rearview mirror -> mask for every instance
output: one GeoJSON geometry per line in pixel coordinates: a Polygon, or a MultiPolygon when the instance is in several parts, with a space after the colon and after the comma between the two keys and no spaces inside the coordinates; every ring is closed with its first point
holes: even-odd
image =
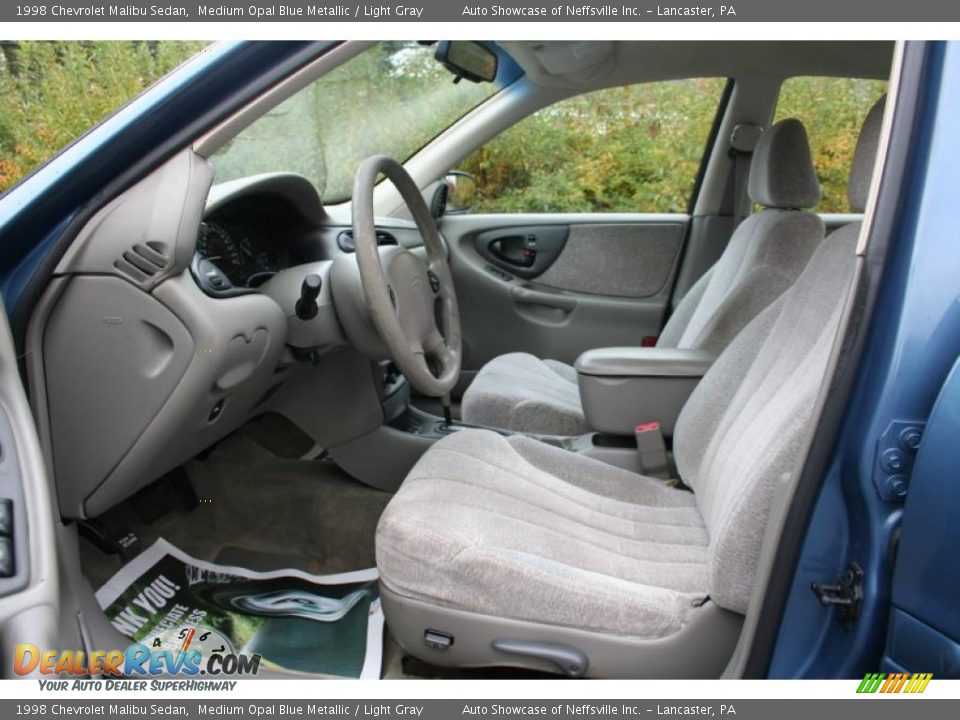
{"type": "Polygon", "coordinates": [[[436,47],[435,58],[456,76],[454,82],[458,82],[462,78],[475,82],[493,82],[496,78],[498,67],[498,55],[483,43],[472,41],[440,41],[436,47]]]}

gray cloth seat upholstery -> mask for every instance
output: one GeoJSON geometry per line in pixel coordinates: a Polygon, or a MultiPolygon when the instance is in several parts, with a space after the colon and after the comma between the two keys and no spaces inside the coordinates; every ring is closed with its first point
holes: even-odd
{"type": "MultiPolygon", "coordinates": [[[[742,615],[747,608],[776,489],[799,468],[814,417],[815,407],[854,278],[859,223],[833,232],[818,248],[795,284],[758,314],[725,349],[692,394],[679,417],[673,448],[679,476],[692,492],[601,463],[525,436],[506,437],[493,431],[465,429],[438,442],[416,464],[382,516],[377,531],[377,560],[389,623],[408,651],[442,664],[447,656],[422,645],[423,628],[403,624],[406,604],[419,608],[419,623],[455,634],[459,629],[442,625],[455,610],[469,627],[457,640],[460,662],[497,661],[489,646],[508,628],[549,628],[540,637],[609,638],[612,648],[630,640],[668,655],[669,643],[711,609],[742,615]]],[[[883,109],[879,103],[868,117],[857,149],[849,186],[852,207],[863,211],[883,109]]],[[[594,661],[607,672],[616,664],[602,663],[603,645],[593,644],[594,661]]],[[[707,652],[711,635],[697,639],[707,652]]]]}
{"type": "MultiPolygon", "coordinates": [[[[719,261],[700,278],[676,308],[658,339],[658,347],[701,349],[719,353],[748,322],[784,292],[798,276],[825,233],[818,215],[801,209],[814,206],[821,197],[804,125],[792,118],[773,125],[760,139],[751,164],[748,188],[750,198],[765,209],[748,217],[736,230],[719,261]]],[[[481,369],[463,396],[461,411],[463,419],[469,423],[526,432],[572,436],[589,431],[580,399],[576,370],[570,365],[554,360],[542,360],[529,353],[510,353],[494,358],[481,369]]]]}
{"type": "Polygon", "coordinates": [[[507,609],[510,617],[611,633],[637,627],[637,635],[658,636],[678,631],[685,611],[708,594],[708,534],[693,495],[520,435],[508,439],[488,429],[457,432],[428,451],[406,480],[381,521],[377,537],[378,560],[383,582],[401,594],[495,616],[507,609]]]}

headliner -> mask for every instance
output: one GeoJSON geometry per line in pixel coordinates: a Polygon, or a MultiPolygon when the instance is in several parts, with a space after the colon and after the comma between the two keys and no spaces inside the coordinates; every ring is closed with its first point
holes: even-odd
{"type": "Polygon", "coordinates": [[[870,41],[503,41],[498,43],[516,60],[532,83],[546,88],[582,90],[652,81],[698,77],[756,77],[779,78],[804,75],[887,79],[895,43],[870,41]]]}

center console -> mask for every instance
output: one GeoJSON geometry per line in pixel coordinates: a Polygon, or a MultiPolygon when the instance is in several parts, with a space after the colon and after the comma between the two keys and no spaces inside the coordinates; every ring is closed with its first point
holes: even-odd
{"type": "Polygon", "coordinates": [[[702,350],[640,347],[613,347],[587,351],[578,358],[575,364],[578,375],[581,400],[588,425],[597,432],[617,436],[633,436],[637,424],[656,421],[665,437],[672,436],[677,417],[693,390],[716,358],[713,354],[702,350]]]}
{"type": "MultiPolygon", "coordinates": [[[[586,351],[576,361],[582,403],[591,432],[574,437],[526,434],[545,443],[638,473],[651,474],[643,465],[637,441],[637,425],[656,423],[668,446],[679,414],[690,394],[714,361],[713,353],[696,350],[632,347],[615,347],[586,351]]],[[[330,450],[334,459],[353,476],[368,484],[387,490],[395,490],[412,466],[429,447],[443,438],[464,429],[480,427],[457,420],[451,422],[415,407],[411,402],[410,385],[391,363],[383,361],[375,371],[375,381],[383,412],[383,424],[374,432],[330,450]]],[[[484,428],[508,436],[516,433],[506,429],[484,428]]]]}

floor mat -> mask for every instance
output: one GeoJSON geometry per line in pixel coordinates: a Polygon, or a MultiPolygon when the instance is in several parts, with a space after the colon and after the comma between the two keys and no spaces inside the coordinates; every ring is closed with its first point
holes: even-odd
{"type": "Polygon", "coordinates": [[[313,575],[295,569],[261,572],[195,559],[161,538],[122,568],[97,591],[97,601],[118,632],[149,646],[175,650],[188,642],[204,656],[211,652],[259,654],[265,667],[289,672],[344,677],[379,678],[381,670],[384,626],[375,569],[331,575],[313,575]]]}
{"type": "MultiPolygon", "coordinates": [[[[329,461],[285,458],[272,453],[242,432],[222,440],[207,457],[190,461],[184,466],[202,503],[190,511],[175,509],[158,519],[145,522],[129,500],[100,516],[107,527],[131,529],[147,546],[160,536],[194,557],[211,562],[225,562],[265,570],[263,562],[252,565],[220,557],[227,548],[283,558],[284,564],[271,567],[293,567],[312,574],[336,573],[375,565],[374,544],[375,528],[391,494],[358,483],[329,461]]],[[[97,588],[120,568],[118,556],[105,554],[84,539],[80,541],[84,573],[97,588]]]]}

